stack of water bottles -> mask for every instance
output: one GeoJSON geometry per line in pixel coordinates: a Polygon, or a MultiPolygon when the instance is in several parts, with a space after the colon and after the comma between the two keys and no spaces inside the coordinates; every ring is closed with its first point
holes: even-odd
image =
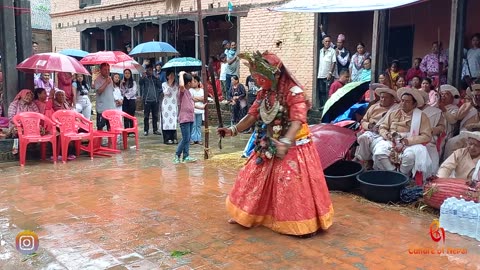
{"type": "Polygon", "coordinates": [[[472,201],[466,201],[463,199],[458,199],[454,197],[450,197],[445,200],[441,206],[440,211],[440,226],[447,231],[452,233],[456,233],[461,235],[470,237],[480,241],[480,203],[476,203],[472,201]]]}

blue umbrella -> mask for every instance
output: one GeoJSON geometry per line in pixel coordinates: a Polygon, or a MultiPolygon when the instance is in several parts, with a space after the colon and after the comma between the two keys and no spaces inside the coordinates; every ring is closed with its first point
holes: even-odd
{"type": "Polygon", "coordinates": [[[161,57],[174,56],[179,54],[175,48],[166,42],[152,41],[148,42],[139,44],[130,51],[129,55],[131,56],[147,58],[154,58],[161,57]]]}
{"type": "Polygon", "coordinates": [[[64,55],[71,56],[77,58],[81,58],[85,57],[88,53],[88,52],[82,50],[76,49],[65,49],[59,52],[59,53],[64,55]]]}
{"type": "Polygon", "coordinates": [[[180,58],[176,58],[172,59],[165,64],[162,68],[163,69],[176,68],[181,68],[200,69],[202,65],[201,61],[195,58],[189,57],[178,57],[180,58]]]}

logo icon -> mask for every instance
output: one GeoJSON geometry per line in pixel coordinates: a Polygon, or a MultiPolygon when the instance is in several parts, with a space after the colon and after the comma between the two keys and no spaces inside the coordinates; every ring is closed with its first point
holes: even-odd
{"type": "Polygon", "coordinates": [[[432,240],[436,242],[438,242],[443,239],[443,243],[445,243],[445,232],[444,228],[440,227],[440,224],[438,219],[434,219],[430,225],[430,235],[432,240]]]}
{"type": "Polygon", "coordinates": [[[20,252],[25,255],[28,255],[36,252],[39,246],[39,240],[37,234],[32,231],[26,230],[17,234],[16,239],[16,249],[20,252]]]}

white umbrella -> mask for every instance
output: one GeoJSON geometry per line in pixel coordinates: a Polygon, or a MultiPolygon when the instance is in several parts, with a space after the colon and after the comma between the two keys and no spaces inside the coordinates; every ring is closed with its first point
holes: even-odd
{"type": "Polygon", "coordinates": [[[141,65],[137,62],[134,60],[130,60],[132,61],[128,61],[120,62],[116,64],[111,64],[110,67],[110,73],[114,73],[123,74],[124,70],[126,69],[130,69],[133,75],[134,74],[140,74],[144,72],[145,72],[145,70],[142,65],[141,65]]]}
{"type": "Polygon", "coordinates": [[[426,0],[368,0],[364,1],[354,0],[314,0],[316,1],[308,0],[293,0],[273,9],[270,9],[275,11],[290,12],[300,12],[323,13],[353,12],[362,11],[366,11],[388,9],[407,5],[419,2],[428,1],[426,0]]]}

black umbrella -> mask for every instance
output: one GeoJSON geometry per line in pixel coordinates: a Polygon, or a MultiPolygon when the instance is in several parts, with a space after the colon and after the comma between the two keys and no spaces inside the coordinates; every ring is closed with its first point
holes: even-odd
{"type": "Polygon", "coordinates": [[[349,83],[335,92],[326,102],[324,108],[321,121],[323,123],[329,123],[335,119],[360,100],[361,98],[370,87],[370,81],[365,82],[355,82],[349,83]]]}

